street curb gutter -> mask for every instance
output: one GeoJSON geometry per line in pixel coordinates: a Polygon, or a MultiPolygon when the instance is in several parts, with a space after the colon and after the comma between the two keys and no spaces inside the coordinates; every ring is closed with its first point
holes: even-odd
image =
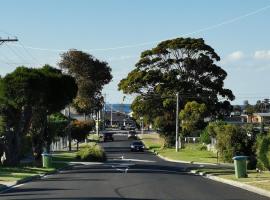
{"type": "Polygon", "coordinates": [[[267,197],[270,197],[270,192],[266,190],[259,188],[246,184],[237,182],[238,181],[233,181],[226,179],[221,178],[216,176],[210,175],[206,175],[205,177],[212,180],[220,182],[234,186],[242,189],[256,193],[267,197]]]}
{"type": "Polygon", "coordinates": [[[199,162],[189,161],[175,160],[167,158],[163,156],[162,156],[156,152],[152,152],[154,153],[160,158],[167,161],[172,162],[178,163],[191,164],[204,165],[221,166],[228,167],[232,166],[228,164],[224,164],[218,163],[219,164],[213,163],[207,163],[199,162]]]}
{"type": "Polygon", "coordinates": [[[9,183],[11,184],[5,185],[0,186],[0,193],[2,193],[13,188],[14,187],[20,184],[26,183],[32,181],[40,179],[48,175],[50,175],[58,173],[63,170],[71,168],[73,166],[67,165],[69,166],[66,166],[62,168],[54,170],[50,172],[48,172],[43,174],[35,175],[28,177],[12,182],[9,183]]]}
{"type": "MultiPolygon", "coordinates": [[[[219,177],[211,174],[207,174],[204,172],[200,172],[197,170],[192,170],[184,169],[189,173],[198,175],[208,179],[226,184],[243,189],[251,192],[256,193],[263,196],[270,197],[270,191],[265,190],[260,188],[243,183],[235,181],[222,178],[219,177]]],[[[177,163],[193,164],[204,165],[227,166],[229,165],[205,163],[195,162],[190,162],[186,161],[176,160],[169,159],[165,157],[158,154],[157,152],[153,151],[151,151],[155,154],[160,158],[167,161],[177,163]]]]}
{"type": "Polygon", "coordinates": [[[243,189],[248,191],[262,195],[268,197],[270,197],[270,191],[265,190],[260,188],[243,183],[235,181],[222,178],[219,177],[211,174],[207,174],[204,172],[199,172],[196,170],[191,170],[190,173],[202,176],[202,177],[226,184],[243,189]]]}

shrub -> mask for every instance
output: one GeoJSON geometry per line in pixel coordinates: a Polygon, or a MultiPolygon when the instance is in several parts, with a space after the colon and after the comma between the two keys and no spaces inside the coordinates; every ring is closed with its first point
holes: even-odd
{"type": "Polygon", "coordinates": [[[201,151],[206,151],[207,150],[207,146],[202,144],[201,143],[198,147],[198,150],[201,151]]]}
{"type": "Polygon", "coordinates": [[[228,124],[226,125],[220,125],[220,127],[215,129],[217,136],[216,134],[217,142],[216,147],[221,156],[221,159],[226,162],[232,162],[232,158],[233,156],[246,154],[248,146],[248,137],[245,131],[239,126],[235,125],[228,124]]]}
{"type": "Polygon", "coordinates": [[[200,142],[206,144],[210,144],[211,142],[211,138],[207,130],[206,129],[202,131],[200,135],[200,142]]]}
{"type": "Polygon", "coordinates": [[[86,121],[82,121],[74,120],[71,124],[71,137],[77,141],[77,149],[78,147],[78,143],[86,139],[89,133],[93,128],[95,124],[96,123],[92,120],[86,121]]]}
{"type": "Polygon", "coordinates": [[[264,170],[270,170],[270,137],[269,135],[267,136],[261,136],[257,138],[257,144],[256,142],[257,152],[257,158],[258,162],[257,163],[257,167],[264,170]]]}
{"type": "Polygon", "coordinates": [[[88,145],[81,148],[77,153],[77,158],[84,161],[92,161],[101,162],[106,160],[106,156],[104,151],[99,145],[95,144],[93,145],[88,145]]]}

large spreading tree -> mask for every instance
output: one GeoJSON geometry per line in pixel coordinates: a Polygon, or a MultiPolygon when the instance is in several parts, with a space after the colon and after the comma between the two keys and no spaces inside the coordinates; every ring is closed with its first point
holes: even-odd
{"type": "Polygon", "coordinates": [[[76,97],[73,102],[73,105],[79,113],[89,114],[101,109],[103,102],[103,98],[101,93],[103,86],[111,81],[112,77],[111,73],[111,69],[106,62],[97,59],[91,55],[87,53],[80,51],[74,49],[62,54],[61,56],[61,60],[58,65],[69,74],[74,77],[78,86],[78,93],[76,97]]]}
{"type": "Polygon", "coordinates": [[[160,42],[155,48],[142,52],[140,59],[135,66],[135,69],[130,72],[127,77],[121,80],[119,84],[119,90],[123,90],[125,94],[138,94],[132,104],[132,108],[136,118],[142,116],[150,122],[155,124],[167,138],[173,137],[175,126],[175,106],[176,102],[175,94],[179,91],[180,101],[180,109],[182,109],[187,102],[195,100],[199,103],[204,103],[208,111],[208,115],[220,117],[228,112],[231,108],[230,104],[228,100],[233,100],[234,96],[231,90],[224,88],[224,80],[228,74],[216,63],[221,59],[213,48],[205,43],[203,39],[183,38],[178,38],[160,42]],[[224,99],[221,102],[220,98],[224,99]]]}
{"type": "Polygon", "coordinates": [[[42,152],[42,148],[50,145],[51,139],[47,136],[51,135],[48,131],[48,116],[65,108],[65,106],[72,102],[77,93],[77,86],[73,77],[64,74],[59,70],[47,65],[41,68],[33,68],[19,67],[13,72],[6,75],[1,81],[1,97],[0,102],[1,108],[0,113],[2,130],[0,133],[5,139],[5,152],[7,156],[6,164],[11,165],[16,165],[18,162],[20,157],[21,139],[27,134],[31,136],[33,154],[35,158],[39,159],[42,152]]]}

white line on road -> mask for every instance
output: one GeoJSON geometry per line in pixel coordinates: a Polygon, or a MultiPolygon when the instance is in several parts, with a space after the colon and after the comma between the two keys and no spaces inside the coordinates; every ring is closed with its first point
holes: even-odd
{"type": "Polygon", "coordinates": [[[121,160],[128,161],[141,162],[154,163],[157,161],[148,160],[134,159],[123,159],[121,160]]]}

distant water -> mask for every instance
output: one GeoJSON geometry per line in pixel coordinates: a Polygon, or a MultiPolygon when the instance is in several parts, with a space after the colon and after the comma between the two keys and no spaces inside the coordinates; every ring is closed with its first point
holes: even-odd
{"type": "MultiPolygon", "coordinates": [[[[131,111],[131,104],[112,104],[112,107],[113,111],[117,111],[121,112],[130,113],[131,111]]],[[[106,104],[105,108],[107,112],[108,111],[111,111],[111,104],[106,104]]]]}

